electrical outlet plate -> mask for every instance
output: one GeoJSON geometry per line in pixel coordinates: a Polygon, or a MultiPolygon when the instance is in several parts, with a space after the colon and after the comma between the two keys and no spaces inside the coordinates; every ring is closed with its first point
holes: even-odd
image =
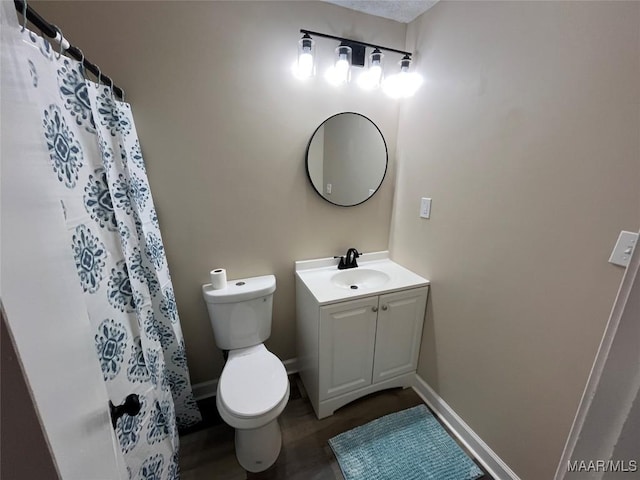
{"type": "Polygon", "coordinates": [[[613,264],[625,267],[627,267],[634,249],[638,241],[638,233],[625,231],[621,231],[612,253],[608,261],[613,264]]]}
{"type": "Polygon", "coordinates": [[[426,219],[430,218],[431,200],[431,198],[429,198],[423,197],[422,199],[421,197],[420,212],[420,217],[422,218],[426,218],[426,219]]]}

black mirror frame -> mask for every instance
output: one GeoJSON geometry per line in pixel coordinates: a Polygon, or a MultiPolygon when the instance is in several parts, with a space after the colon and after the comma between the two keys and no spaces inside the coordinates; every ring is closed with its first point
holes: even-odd
{"type": "Polygon", "coordinates": [[[315,129],[308,142],[305,154],[305,165],[307,177],[314,191],[324,200],[331,204],[341,207],[351,207],[363,204],[364,203],[376,194],[380,188],[386,176],[389,162],[388,146],[387,145],[386,140],[379,127],[369,118],[362,114],[355,112],[340,112],[327,118],[315,129]],[[385,168],[379,183],[374,192],[366,198],[360,202],[348,205],[345,205],[333,202],[328,199],[320,192],[316,188],[311,178],[309,170],[309,152],[311,144],[317,132],[326,122],[335,117],[344,114],[352,114],[360,116],[367,120],[378,130],[383,142],[385,150],[385,168]]]}

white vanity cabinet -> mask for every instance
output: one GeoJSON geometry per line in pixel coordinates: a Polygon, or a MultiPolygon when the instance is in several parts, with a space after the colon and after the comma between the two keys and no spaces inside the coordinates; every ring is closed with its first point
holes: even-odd
{"type": "MultiPolygon", "coordinates": [[[[364,286],[346,294],[329,298],[323,295],[327,292],[314,293],[314,283],[309,280],[314,273],[297,272],[296,281],[297,345],[299,374],[318,418],[323,418],[333,414],[336,409],[360,397],[383,389],[395,387],[408,387],[413,385],[418,358],[428,293],[428,281],[408,271],[414,278],[398,290],[392,282],[381,288],[368,290],[364,286]]],[[[395,277],[390,274],[390,283],[395,277]]],[[[334,271],[329,271],[329,275],[335,275],[334,271]]]]}
{"type": "Polygon", "coordinates": [[[391,379],[416,370],[427,297],[427,287],[415,289],[334,304],[320,307],[319,326],[319,400],[321,401],[391,379]]]}
{"type": "Polygon", "coordinates": [[[379,300],[372,382],[378,383],[408,372],[416,372],[427,299],[428,287],[421,288],[381,295],[379,300]]]}
{"type": "Polygon", "coordinates": [[[318,365],[319,397],[320,401],[365,387],[372,383],[372,372],[374,361],[377,321],[378,297],[361,299],[320,307],[319,322],[319,342],[318,365]]]}

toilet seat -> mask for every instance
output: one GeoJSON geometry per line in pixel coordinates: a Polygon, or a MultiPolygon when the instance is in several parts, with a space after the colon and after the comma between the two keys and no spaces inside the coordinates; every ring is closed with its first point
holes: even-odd
{"type": "Polygon", "coordinates": [[[230,351],[229,356],[220,378],[218,386],[218,399],[229,413],[239,419],[248,419],[265,415],[281,404],[286,395],[288,398],[289,384],[285,368],[281,361],[262,344],[254,346],[230,351]]]}

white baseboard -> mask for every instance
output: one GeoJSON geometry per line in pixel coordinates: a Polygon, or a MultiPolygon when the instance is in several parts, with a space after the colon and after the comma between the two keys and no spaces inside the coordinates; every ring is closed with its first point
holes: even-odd
{"type": "MultiPolygon", "coordinates": [[[[215,396],[217,391],[218,378],[192,385],[193,394],[196,401],[215,396]]],[[[290,375],[298,372],[298,362],[297,358],[293,358],[283,361],[285,367],[288,375],[290,375]]]]}
{"type": "Polygon", "coordinates": [[[463,420],[421,377],[416,374],[416,381],[413,389],[433,411],[436,415],[454,434],[460,441],[474,456],[491,475],[497,480],[521,480],[508,466],[463,420]]]}
{"type": "Polygon", "coordinates": [[[192,390],[194,397],[196,401],[202,400],[216,395],[217,390],[218,378],[215,379],[198,383],[192,385],[192,390]]]}

